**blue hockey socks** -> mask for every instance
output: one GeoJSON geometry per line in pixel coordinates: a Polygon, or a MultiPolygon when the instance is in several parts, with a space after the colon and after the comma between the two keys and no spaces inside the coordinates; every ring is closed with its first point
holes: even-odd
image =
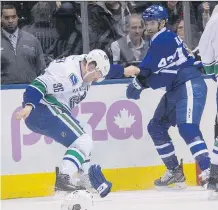
{"type": "Polygon", "coordinates": [[[201,132],[199,128],[199,125],[195,124],[189,124],[183,123],[185,124],[181,124],[177,127],[179,128],[179,132],[181,136],[185,141],[189,148],[193,156],[197,162],[201,170],[203,171],[209,168],[210,166],[210,159],[209,154],[206,143],[205,142],[202,136],[201,132]]]}

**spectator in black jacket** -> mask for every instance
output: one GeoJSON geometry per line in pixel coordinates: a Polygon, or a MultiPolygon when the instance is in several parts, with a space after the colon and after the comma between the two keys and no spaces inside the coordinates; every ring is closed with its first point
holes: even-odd
{"type": "Polygon", "coordinates": [[[112,42],[120,38],[125,35],[126,35],[125,27],[126,16],[131,15],[132,11],[128,3],[116,1],[112,1],[102,2],[99,1],[88,4],[88,8],[89,28],[90,32],[89,33],[91,49],[99,48],[100,49],[107,51],[107,50],[112,42]]]}
{"type": "Polygon", "coordinates": [[[55,41],[53,45],[48,49],[46,54],[50,56],[47,57],[47,63],[50,61],[64,57],[66,57],[73,54],[77,55],[82,53],[82,37],[81,33],[78,29],[78,17],[77,17],[75,8],[73,4],[69,2],[63,2],[60,7],[55,11],[54,16],[56,19],[56,28],[58,33],[58,37],[55,41]]]}
{"type": "Polygon", "coordinates": [[[50,2],[37,2],[33,7],[31,10],[32,23],[23,27],[22,29],[34,35],[40,42],[44,53],[45,53],[48,48],[53,44],[58,35],[53,23],[52,22],[52,8],[49,3],[50,2]]]}
{"type": "MultiPolygon", "coordinates": [[[[168,28],[176,32],[175,26],[178,21],[179,20],[183,18],[183,2],[179,1],[166,1],[161,4],[167,9],[168,13],[168,28]]],[[[190,3],[190,18],[191,24],[196,24],[196,20],[195,15],[191,2],[190,3]]]]}

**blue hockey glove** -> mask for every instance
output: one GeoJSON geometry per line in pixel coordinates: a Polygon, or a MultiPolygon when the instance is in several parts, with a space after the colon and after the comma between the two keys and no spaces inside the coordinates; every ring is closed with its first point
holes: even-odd
{"type": "Polygon", "coordinates": [[[136,77],[132,80],[132,81],[127,88],[126,93],[127,98],[129,99],[133,99],[137,100],[140,99],[140,95],[142,91],[143,90],[146,88],[142,87],[142,86],[136,77]]]}
{"type": "Polygon", "coordinates": [[[98,165],[92,165],[89,169],[89,178],[93,188],[97,191],[102,198],[106,196],[110,193],[112,187],[112,183],[108,182],[105,178],[101,170],[101,167],[98,165]]]}

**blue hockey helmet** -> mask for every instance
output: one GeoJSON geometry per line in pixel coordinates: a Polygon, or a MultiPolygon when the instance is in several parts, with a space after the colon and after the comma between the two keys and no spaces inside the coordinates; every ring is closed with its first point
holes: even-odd
{"type": "Polygon", "coordinates": [[[164,7],[160,5],[153,5],[149,7],[143,12],[142,16],[144,20],[144,21],[161,20],[166,20],[167,22],[168,18],[168,13],[165,7],[164,7]]]}

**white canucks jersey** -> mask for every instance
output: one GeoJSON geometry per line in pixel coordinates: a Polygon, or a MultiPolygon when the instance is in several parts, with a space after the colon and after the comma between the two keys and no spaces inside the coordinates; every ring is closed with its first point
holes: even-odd
{"type": "Polygon", "coordinates": [[[218,4],[214,9],[211,17],[208,22],[202,35],[199,44],[199,50],[202,62],[207,73],[208,74],[213,74],[217,75],[218,73],[218,4]]]}
{"type": "Polygon", "coordinates": [[[84,83],[81,73],[81,62],[86,55],[79,55],[71,56],[61,59],[53,61],[46,69],[44,74],[36,78],[29,86],[26,91],[26,99],[24,96],[24,100],[35,107],[37,100],[39,97],[37,91],[42,95],[39,102],[44,104],[48,104],[70,111],[86,97],[87,91],[89,90],[91,83],[84,83]],[[31,95],[32,100],[28,100],[28,95],[31,95]],[[35,100],[33,99],[35,93],[35,100]],[[28,91],[32,93],[28,94],[28,91]]]}

